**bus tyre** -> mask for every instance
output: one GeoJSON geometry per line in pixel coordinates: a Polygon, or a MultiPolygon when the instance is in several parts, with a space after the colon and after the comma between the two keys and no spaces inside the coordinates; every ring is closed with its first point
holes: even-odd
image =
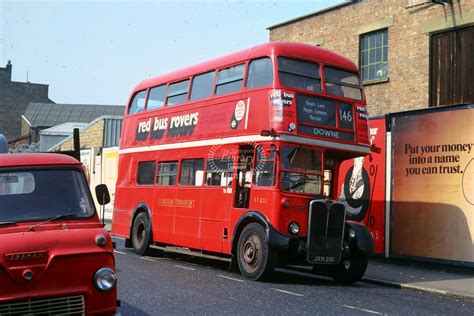
{"type": "Polygon", "coordinates": [[[132,233],[132,244],[135,252],[140,255],[147,255],[150,251],[149,245],[151,241],[151,236],[149,220],[148,215],[144,212],[140,212],[136,217],[133,224],[132,233]]]}
{"type": "Polygon", "coordinates": [[[349,257],[343,260],[337,265],[327,267],[329,275],[339,284],[351,284],[361,280],[366,270],[368,264],[368,260],[366,255],[361,253],[357,251],[353,251],[349,257]]]}
{"type": "Polygon", "coordinates": [[[276,263],[276,253],[269,245],[266,233],[263,227],[256,223],[249,223],[243,230],[239,238],[237,249],[237,256],[239,269],[242,275],[251,280],[264,280],[272,273],[276,263]]]}

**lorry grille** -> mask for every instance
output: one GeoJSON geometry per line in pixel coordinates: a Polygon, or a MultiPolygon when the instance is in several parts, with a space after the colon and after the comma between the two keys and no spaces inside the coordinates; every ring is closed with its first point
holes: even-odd
{"type": "Polygon", "coordinates": [[[85,303],[84,296],[78,295],[79,296],[74,296],[55,298],[39,299],[16,302],[8,303],[0,303],[0,315],[4,316],[5,315],[85,315],[85,303]]]}
{"type": "Polygon", "coordinates": [[[310,202],[309,211],[308,229],[307,252],[307,262],[315,264],[335,264],[339,263],[341,259],[345,220],[345,208],[343,204],[327,200],[314,200],[310,202]]]}

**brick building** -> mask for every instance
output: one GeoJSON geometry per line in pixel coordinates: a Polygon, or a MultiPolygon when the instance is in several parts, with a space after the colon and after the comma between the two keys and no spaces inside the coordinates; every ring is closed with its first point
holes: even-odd
{"type": "Polygon", "coordinates": [[[5,68],[0,68],[0,133],[4,134],[8,141],[11,141],[17,139],[21,136],[21,118],[30,102],[55,103],[48,98],[48,85],[42,84],[38,84],[27,82],[16,82],[12,81],[12,65],[9,60],[5,68]]]}
{"type": "Polygon", "coordinates": [[[329,8],[300,17],[269,27],[271,41],[286,41],[301,42],[320,46],[339,53],[351,59],[361,69],[370,115],[375,115],[434,106],[474,103],[474,0],[357,0],[347,1],[329,8]]]}

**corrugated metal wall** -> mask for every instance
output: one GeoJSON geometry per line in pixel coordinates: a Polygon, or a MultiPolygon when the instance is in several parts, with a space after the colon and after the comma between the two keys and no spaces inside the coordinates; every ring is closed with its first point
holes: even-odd
{"type": "Polygon", "coordinates": [[[108,148],[110,147],[119,146],[121,134],[122,126],[122,119],[114,118],[105,118],[104,131],[104,139],[103,148],[108,148]]]}

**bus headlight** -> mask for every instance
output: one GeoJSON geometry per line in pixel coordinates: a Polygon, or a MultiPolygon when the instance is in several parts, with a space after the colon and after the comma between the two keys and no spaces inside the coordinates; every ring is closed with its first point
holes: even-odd
{"type": "Polygon", "coordinates": [[[93,281],[95,287],[101,291],[105,292],[111,290],[116,284],[117,278],[115,273],[112,269],[108,268],[101,268],[95,273],[93,281]]]}
{"type": "Polygon", "coordinates": [[[350,239],[354,239],[356,236],[356,232],[352,229],[350,229],[348,233],[350,239]]]}
{"type": "Polygon", "coordinates": [[[298,235],[300,231],[300,227],[298,223],[296,222],[291,222],[288,228],[289,233],[293,235],[298,235]]]}

